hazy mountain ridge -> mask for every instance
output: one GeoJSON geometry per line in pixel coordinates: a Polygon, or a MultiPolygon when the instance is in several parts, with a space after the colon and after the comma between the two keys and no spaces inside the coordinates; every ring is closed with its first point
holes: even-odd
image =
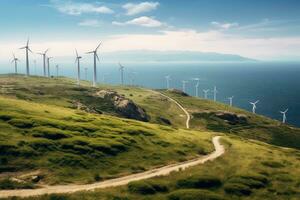
{"type": "Polygon", "coordinates": [[[119,60],[124,62],[128,62],[132,61],[137,62],[252,62],[257,60],[240,56],[241,55],[228,54],[224,54],[212,52],[205,52],[183,51],[159,51],[141,50],[139,51],[135,50],[133,51],[123,51],[104,53],[102,55],[103,59],[107,62],[119,60]]]}

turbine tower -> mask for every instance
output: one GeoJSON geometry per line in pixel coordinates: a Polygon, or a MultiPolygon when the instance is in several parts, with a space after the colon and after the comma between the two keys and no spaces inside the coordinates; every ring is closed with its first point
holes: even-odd
{"type": "Polygon", "coordinates": [[[87,80],[87,74],[88,68],[86,67],[84,68],[85,74],[85,80],[87,80]]]}
{"type": "Polygon", "coordinates": [[[234,106],[233,105],[233,100],[234,96],[228,98],[230,103],[230,107],[234,106]]]}
{"type": "Polygon", "coordinates": [[[97,83],[97,60],[100,61],[97,53],[99,47],[100,47],[102,43],[100,43],[94,51],[87,52],[87,54],[93,54],[94,58],[94,67],[93,82],[93,87],[95,87],[97,83]]]}
{"type": "Polygon", "coordinates": [[[171,77],[172,76],[169,75],[165,76],[167,88],[169,91],[170,87],[170,83],[171,77]]]}
{"type": "Polygon", "coordinates": [[[215,86],[213,91],[214,95],[214,100],[216,103],[217,99],[217,95],[218,91],[216,86],[215,86]]]}
{"type": "Polygon", "coordinates": [[[50,59],[54,58],[52,57],[47,57],[47,75],[48,79],[50,76],[50,59]]]}
{"type": "Polygon", "coordinates": [[[122,65],[121,64],[119,61],[119,70],[121,74],[120,76],[121,80],[121,84],[124,85],[124,68],[126,68],[122,65]]]}
{"type": "Polygon", "coordinates": [[[183,80],[182,83],[182,88],[183,92],[186,92],[186,83],[188,83],[188,81],[183,80]]]}
{"type": "Polygon", "coordinates": [[[284,123],[285,124],[287,119],[286,114],[288,111],[288,109],[284,110],[286,111],[280,111],[281,114],[283,114],[282,123],[284,123]]]}
{"type": "Polygon", "coordinates": [[[78,53],[77,49],[75,49],[76,53],[76,57],[75,64],[77,61],[77,84],[79,87],[80,83],[80,59],[82,59],[82,57],[78,55],[78,53]]]}
{"type": "Polygon", "coordinates": [[[207,99],[208,98],[207,95],[209,91],[210,90],[203,90],[204,94],[204,99],[207,99]]]}
{"type": "Polygon", "coordinates": [[[250,103],[253,107],[252,106],[252,111],[255,115],[256,111],[256,107],[257,109],[256,104],[260,101],[258,100],[255,102],[250,102],[250,103]]]}
{"type": "Polygon", "coordinates": [[[15,74],[19,73],[18,72],[17,62],[21,61],[16,57],[15,58],[15,54],[13,54],[13,60],[10,62],[14,63],[15,67],[15,74]]]}
{"type": "Polygon", "coordinates": [[[28,38],[26,45],[26,46],[19,48],[21,49],[25,49],[26,55],[26,76],[29,76],[30,75],[29,66],[29,55],[28,55],[30,50],[30,52],[32,52],[30,48],[29,47],[29,40],[28,38]]]}
{"type": "Polygon", "coordinates": [[[59,65],[57,63],[56,68],[56,77],[60,76],[59,75],[59,65]]]}
{"type": "Polygon", "coordinates": [[[39,53],[37,54],[42,55],[43,59],[43,74],[45,78],[46,76],[46,62],[47,52],[50,50],[49,49],[45,50],[43,53],[39,53]]]}

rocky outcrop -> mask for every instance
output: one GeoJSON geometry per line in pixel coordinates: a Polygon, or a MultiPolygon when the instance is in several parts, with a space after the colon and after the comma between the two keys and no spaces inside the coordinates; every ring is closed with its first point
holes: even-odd
{"type": "Polygon", "coordinates": [[[242,114],[237,114],[232,112],[222,111],[205,111],[201,112],[192,114],[196,117],[201,118],[203,118],[201,117],[213,119],[216,118],[223,120],[229,124],[232,125],[243,124],[247,124],[248,120],[248,118],[246,115],[242,114]]]}
{"type": "Polygon", "coordinates": [[[123,96],[119,95],[117,92],[113,91],[105,90],[101,90],[96,93],[97,96],[106,100],[111,101],[116,111],[121,115],[127,118],[134,119],[142,121],[149,121],[149,117],[146,113],[144,109],[135,104],[132,100],[128,99],[123,96]]]}
{"type": "Polygon", "coordinates": [[[171,89],[167,90],[175,94],[182,96],[190,96],[188,94],[180,90],[176,89],[171,89]]]}

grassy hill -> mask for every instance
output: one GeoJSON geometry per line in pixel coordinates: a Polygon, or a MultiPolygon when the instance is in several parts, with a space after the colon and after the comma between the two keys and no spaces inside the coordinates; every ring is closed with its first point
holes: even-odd
{"type": "Polygon", "coordinates": [[[89,183],[143,171],[160,166],[185,160],[209,153],[213,150],[211,139],[216,133],[223,135],[223,142],[226,146],[226,154],[216,160],[184,171],[174,173],[167,177],[160,177],[131,183],[127,186],[65,195],[52,195],[28,198],[56,200],[72,199],[166,199],[170,200],[209,199],[296,199],[300,194],[300,133],[299,129],[259,115],[254,115],[246,111],[219,103],[188,96],[176,91],[158,90],[175,99],[187,109],[191,115],[191,130],[185,130],[186,117],[179,107],[158,93],[144,88],[102,85],[93,89],[88,82],[83,82],[81,87],[76,86],[74,80],[66,78],[27,77],[12,75],[1,75],[0,80],[0,189],[36,188],[41,184],[50,184],[89,183]],[[115,108],[112,101],[95,95],[102,90],[115,91],[121,96],[131,100],[145,111],[149,117],[149,123],[130,119],[115,108]],[[77,103],[84,105],[87,109],[78,109],[77,103]]]}

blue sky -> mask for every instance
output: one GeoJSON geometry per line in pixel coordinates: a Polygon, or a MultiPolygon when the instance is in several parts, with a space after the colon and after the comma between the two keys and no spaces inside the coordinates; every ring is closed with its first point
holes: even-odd
{"type": "Polygon", "coordinates": [[[103,41],[103,51],[133,50],[145,49],[150,50],[183,50],[213,52],[236,54],[262,60],[300,60],[300,0],[294,0],[187,0],[129,1],[111,0],[107,1],[61,0],[12,0],[8,1],[1,1],[0,6],[0,51],[1,59],[5,59],[30,37],[32,48],[37,51],[50,47],[54,56],[71,56],[75,47],[82,51],[92,49],[99,41],[103,41]],[[6,49],[12,49],[9,53],[6,49]]]}

